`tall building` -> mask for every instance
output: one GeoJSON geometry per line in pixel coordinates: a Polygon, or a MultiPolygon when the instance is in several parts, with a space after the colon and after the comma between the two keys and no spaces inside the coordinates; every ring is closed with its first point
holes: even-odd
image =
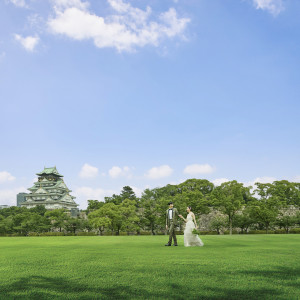
{"type": "Polygon", "coordinates": [[[0,205],[0,209],[3,209],[11,207],[8,205],[0,205]]]}
{"type": "Polygon", "coordinates": [[[21,203],[26,201],[26,197],[27,193],[20,193],[18,194],[17,195],[17,206],[20,207],[21,207],[21,203]]]}
{"type": "Polygon", "coordinates": [[[64,182],[63,175],[59,174],[56,167],[50,168],[45,167],[43,171],[39,173],[37,173],[38,177],[38,181],[34,183],[32,187],[28,189],[31,192],[25,196],[26,201],[21,203],[22,207],[32,208],[38,205],[44,205],[46,209],[56,209],[63,208],[69,210],[73,216],[78,210],[78,204],[74,201],[75,197],[70,195],[71,189],[70,191],[64,182]]]}

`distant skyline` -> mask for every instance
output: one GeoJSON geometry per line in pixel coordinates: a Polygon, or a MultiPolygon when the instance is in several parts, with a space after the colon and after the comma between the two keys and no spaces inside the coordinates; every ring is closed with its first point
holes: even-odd
{"type": "Polygon", "coordinates": [[[56,166],[82,209],[86,208],[88,199],[102,200],[113,193],[119,193],[124,185],[130,185],[139,196],[144,189],[179,183],[190,178],[205,178],[218,185],[227,180],[236,180],[251,185],[256,181],[267,182],[284,179],[300,182],[299,128],[300,92],[300,2],[295,0],[140,0],[131,1],[115,0],[93,1],[69,0],[3,0],[0,6],[0,205],[16,205],[16,194],[32,186],[38,172],[45,167],[56,166]]]}

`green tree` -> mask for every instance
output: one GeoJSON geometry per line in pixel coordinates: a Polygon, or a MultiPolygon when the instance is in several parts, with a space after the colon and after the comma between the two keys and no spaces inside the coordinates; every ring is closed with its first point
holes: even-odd
{"type": "Polygon", "coordinates": [[[30,208],[29,211],[33,213],[36,213],[42,216],[44,216],[47,211],[47,210],[44,205],[38,205],[33,208],[30,208]]]}
{"type": "Polygon", "coordinates": [[[241,233],[247,232],[248,228],[254,223],[254,221],[251,217],[249,208],[246,207],[241,213],[242,214],[236,214],[233,219],[233,227],[235,228],[239,228],[241,229],[241,233]]]}
{"type": "Polygon", "coordinates": [[[228,218],[230,234],[232,234],[232,225],[233,219],[237,211],[241,209],[244,203],[244,199],[243,194],[250,192],[248,188],[244,187],[242,183],[238,183],[235,179],[234,181],[225,182],[215,188],[212,193],[214,206],[222,211],[228,218]]]}
{"type": "Polygon", "coordinates": [[[271,184],[268,185],[269,189],[269,193],[274,197],[276,196],[280,202],[284,205],[288,205],[300,206],[300,184],[287,181],[288,180],[282,180],[280,181],[275,181],[271,184]]]}
{"type": "Polygon", "coordinates": [[[11,216],[6,217],[1,216],[0,219],[0,234],[10,234],[14,232],[13,226],[14,227],[13,217],[11,216]]]}
{"type": "Polygon", "coordinates": [[[184,182],[178,185],[178,187],[181,192],[181,193],[185,191],[190,192],[194,192],[196,191],[201,192],[202,195],[210,195],[214,188],[214,184],[205,179],[189,179],[184,182]]]}
{"type": "Polygon", "coordinates": [[[278,219],[277,217],[276,223],[280,228],[284,228],[287,234],[289,233],[290,228],[296,224],[297,222],[297,217],[295,216],[285,215],[281,215],[278,219]]]}
{"type": "Polygon", "coordinates": [[[111,226],[111,222],[112,222],[110,218],[106,216],[102,216],[102,211],[101,213],[100,209],[93,212],[89,215],[89,222],[93,228],[95,228],[99,230],[99,234],[102,236],[105,229],[111,226]]]}
{"type": "Polygon", "coordinates": [[[87,210],[88,212],[101,208],[104,204],[105,203],[97,200],[88,200],[88,205],[87,210]]]}
{"type": "Polygon", "coordinates": [[[116,205],[120,205],[124,200],[128,199],[138,201],[138,200],[133,190],[130,186],[124,186],[120,194],[120,195],[113,194],[111,197],[106,197],[104,198],[106,203],[113,203],[116,205]]]}
{"type": "Polygon", "coordinates": [[[121,197],[123,201],[127,199],[136,201],[137,199],[136,195],[132,188],[129,186],[124,186],[120,194],[121,197]]]}
{"type": "Polygon", "coordinates": [[[65,221],[63,226],[66,231],[69,232],[76,234],[76,231],[82,229],[82,219],[78,218],[70,217],[68,216],[65,221]]]}
{"type": "Polygon", "coordinates": [[[265,228],[267,233],[269,229],[271,224],[275,222],[277,217],[279,213],[279,209],[284,205],[280,200],[278,196],[274,195],[273,191],[273,185],[270,183],[257,183],[255,184],[257,188],[253,191],[259,196],[258,199],[254,199],[249,203],[250,215],[255,221],[255,222],[259,224],[260,228],[265,228]]]}
{"type": "Polygon", "coordinates": [[[211,230],[213,230],[217,231],[218,236],[219,235],[221,230],[226,227],[226,218],[223,216],[218,215],[216,216],[210,221],[210,225],[209,226],[211,230]]]}
{"type": "Polygon", "coordinates": [[[155,195],[153,191],[149,189],[145,189],[141,197],[141,205],[142,217],[141,221],[143,225],[150,229],[150,230],[153,236],[154,235],[157,228],[158,216],[158,210],[157,203],[155,197],[155,195]]]}
{"type": "Polygon", "coordinates": [[[89,220],[95,217],[104,217],[109,219],[110,221],[105,223],[105,227],[109,227],[113,234],[114,230],[118,236],[122,223],[122,217],[119,209],[119,206],[114,204],[115,203],[105,203],[101,208],[93,212],[88,215],[89,220]]]}
{"type": "Polygon", "coordinates": [[[137,204],[135,200],[126,199],[121,203],[119,207],[121,216],[122,216],[122,222],[121,229],[127,232],[128,236],[129,234],[129,233],[138,229],[138,223],[140,220],[138,216],[137,215],[136,204],[137,204]]]}
{"type": "Polygon", "coordinates": [[[56,210],[48,211],[45,214],[46,217],[50,219],[52,224],[54,228],[59,228],[60,233],[61,232],[63,227],[64,227],[65,223],[68,219],[68,216],[65,209],[54,209],[56,210]]]}

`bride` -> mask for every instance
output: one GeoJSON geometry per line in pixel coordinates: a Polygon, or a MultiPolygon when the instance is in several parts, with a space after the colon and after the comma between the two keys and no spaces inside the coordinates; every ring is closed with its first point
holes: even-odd
{"type": "Polygon", "coordinates": [[[182,215],[178,216],[183,219],[186,223],[186,226],[184,232],[184,245],[185,247],[194,246],[203,246],[204,244],[197,234],[194,234],[192,233],[193,229],[197,228],[197,224],[196,222],[194,212],[193,214],[192,209],[190,206],[186,208],[188,214],[186,220],[182,215]]]}

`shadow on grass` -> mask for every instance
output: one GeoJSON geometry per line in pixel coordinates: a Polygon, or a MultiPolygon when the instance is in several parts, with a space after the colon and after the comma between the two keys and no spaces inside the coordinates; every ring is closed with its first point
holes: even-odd
{"type": "Polygon", "coordinates": [[[131,299],[135,298],[146,299],[168,299],[177,289],[178,297],[175,299],[185,299],[186,297],[181,297],[179,291],[184,294],[186,293],[182,287],[174,285],[170,286],[171,293],[150,292],[141,287],[134,288],[123,285],[118,285],[110,287],[93,287],[81,284],[75,281],[60,277],[55,278],[43,276],[30,276],[20,278],[16,281],[8,285],[0,285],[0,299],[78,299],[131,299]]]}
{"type": "Polygon", "coordinates": [[[298,292],[300,296],[300,287],[298,280],[300,277],[300,269],[298,268],[292,268],[283,266],[279,266],[274,269],[270,270],[244,271],[239,273],[249,275],[255,277],[262,277],[267,278],[272,281],[273,280],[280,280],[283,284],[285,286],[290,286],[296,288],[299,292],[298,292]]]}
{"type": "MultiPolygon", "coordinates": [[[[116,284],[110,287],[92,286],[80,283],[80,280],[71,280],[67,278],[60,277],[32,276],[20,278],[10,284],[6,285],[0,283],[0,299],[179,299],[256,299],[272,299],[280,297],[283,299],[285,291],[274,284],[274,288],[245,288],[245,286],[238,287],[227,286],[223,283],[217,283],[212,287],[213,283],[199,287],[196,291],[193,283],[191,288],[188,283],[189,281],[187,277],[186,285],[179,285],[173,280],[168,285],[164,291],[156,290],[154,283],[149,283],[148,287],[144,285],[134,287],[130,286],[116,284]],[[152,290],[148,288],[153,286],[152,290]]],[[[263,277],[268,278],[268,281],[277,280],[282,280],[282,286],[292,286],[296,293],[300,289],[296,282],[300,271],[286,267],[278,267],[278,269],[268,271],[260,270],[262,271],[236,272],[237,279],[240,274],[246,274],[258,281],[263,277]]]]}

